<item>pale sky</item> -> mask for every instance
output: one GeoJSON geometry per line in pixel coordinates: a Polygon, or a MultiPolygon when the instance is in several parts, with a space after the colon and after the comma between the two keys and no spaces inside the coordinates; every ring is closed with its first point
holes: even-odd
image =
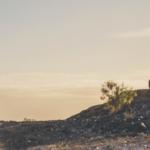
{"type": "Polygon", "coordinates": [[[137,89],[148,89],[148,81],[150,77],[150,21],[149,17],[150,11],[150,1],[146,0],[74,0],[59,0],[55,1],[45,0],[12,0],[1,0],[0,3],[0,102],[0,120],[12,120],[21,121],[24,117],[39,120],[65,119],[91,106],[103,103],[100,99],[100,92],[101,84],[108,80],[117,81],[120,85],[123,81],[126,87],[137,89]]]}

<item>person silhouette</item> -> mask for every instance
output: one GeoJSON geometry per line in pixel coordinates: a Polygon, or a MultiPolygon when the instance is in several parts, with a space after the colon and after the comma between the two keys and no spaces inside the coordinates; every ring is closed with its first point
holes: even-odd
{"type": "Polygon", "coordinates": [[[150,88],[150,79],[149,81],[149,90],[150,88]]]}

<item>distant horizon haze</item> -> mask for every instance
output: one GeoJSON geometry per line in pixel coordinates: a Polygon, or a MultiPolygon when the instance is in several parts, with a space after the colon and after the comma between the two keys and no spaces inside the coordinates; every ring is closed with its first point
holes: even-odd
{"type": "MultiPolygon", "coordinates": [[[[27,118],[39,120],[48,120],[65,119],[73,115],[78,113],[84,109],[86,109],[92,106],[104,103],[104,101],[100,100],[101,92],[100,93],[101,84],[107,81],[105,78],[100,75],[91,73],[83,74],[57,74],[35,73],[27,73],[23,74],[14,74],[0,77],[0,88],[1,110],[0,108],[1,116],[1,120],[8,120],[23,121],[23,118],[27,117],[27,118]]],[[[148,77],[150,70],[148,71],[146,70],[145,72],[141,72],[136,74],[132,74],[124,76],[120,76],[116,75],[107,78],[108,80],[112,80],[120,84],[124,83],[125,86],[129,88],[133,87],[134,90],[141,89],[148,89],[148,80],[144,79],[148,77]],[[137,78],[134,77],[137,76],[137,78]]]]}

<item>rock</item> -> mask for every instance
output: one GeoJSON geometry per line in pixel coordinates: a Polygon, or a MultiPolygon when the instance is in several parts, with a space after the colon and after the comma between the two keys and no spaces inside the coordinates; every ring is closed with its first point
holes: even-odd
{"type": "Polygon", "coordinates": [[[121,132],[124,133],[128,131],[128,129],[125,129],[121,132]]]}
{"type": "Polygon", "coordinates": [[[51,149],[51,150],[56,148],[56,145],[44,145],[46,146],[41,146],[29,148],[26,150],[39,150],[40,149],[44,150],[51,149]]]}
{"type": "Polygon", "coordinates": [[[144,123],[142,122],[139,123],[131,124],[127,126],[128,131],[137,132],[146,132],[147,130],[147,129],[144,123]]]}
{"type": "Polygon", "coordinates": [[[113,129],[112,132],[117,133],[121,133],[121,130],[117,129],[113,129]]]}
{"type": "Polygon", "coordinates": [[[144,106],[143,104],[141,109],[143,110],[147,110],[147,107],[145,103],[144,106]]]}
{"type": "Polygon", "coordinates": [[[69,134],[71,134],[73,132],[66,127],[62,130],[62,133],[69,134]]]}
{"type": "Polygon", "coordinates": [[[138,135],[137,134],[135,131],[135,133],[131,133],[130,136],[130,137],[134,137],[138,135]]]}
{"type": "Polygon", "coordinates": [[[115,124],[110,124],[110,127],[114,129],[115,128],[117,128],[119,124],[117,123],[113,123],[115,124]]]}

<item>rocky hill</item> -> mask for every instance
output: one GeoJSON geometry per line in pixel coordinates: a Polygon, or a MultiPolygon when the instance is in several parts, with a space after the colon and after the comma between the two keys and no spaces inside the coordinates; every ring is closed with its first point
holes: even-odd
{"type": "MultiPolygon", "coordinates": [[[[84,110],[77,114],[72,116],[69,118],[68,119],[83,118],[94,116],[99,117],[104,115],[108,115],[110,111],[109,110],[107,111],[103,110],[103,104],[99,104],[101,105],[96,105],[89,108],[85,110],[84,110]]],[[[137,94],[137,98],[136,96],[131,104],[132,109],[133,107],[135,104],[135,103],[139,104],[137,103],[150,103],[150,90],[148,89],[139,89],[141,90],[136,90],[137,94]]]]}
{"type": "Polygon", "coordinates": [[[78,114],[74,115],[67,119],[63,120],[36,121],[32,122],[4,122],[0,124],[0,148],[8,150],[36,150],[43,149],[47,150],[72,149],[77,150],[75,149],[85,150],[92,149],[90,150],[107,149],[112,150],[121,148],[123,146],[128,146],[132,147],[139,146],[146,146],[150,148],[150,143],[149,145],[150,137],[150,94],[149,90],[137,90],[138,95],[134,100],[131,105],[132,110],[123,110],[115,114],[109,115],[109,111],[103,110],[103,104],[94,106],[87,109],[78,114]]]}
{"type": "Polygon", "coordinates": [[[137,94],[137,97],[135,97],[134,101],[138,102],[137,101],[141,102],[144,101],[142,102],[147,101],[149,101],[150,99],[150,90],[148,89],[139,89],[141,90],[136,90],[137,94]]]}

